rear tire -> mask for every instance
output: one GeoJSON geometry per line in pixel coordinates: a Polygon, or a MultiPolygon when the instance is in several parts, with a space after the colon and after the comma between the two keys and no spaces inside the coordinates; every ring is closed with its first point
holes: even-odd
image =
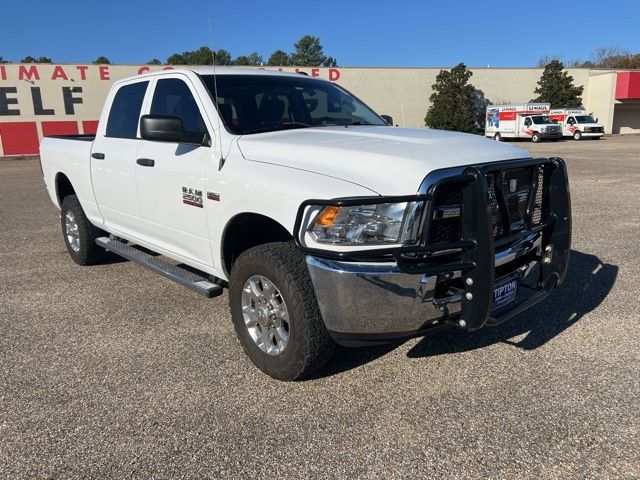
{"type": "Polygon", "coordinates": [[[573,135],[574,140],[578,141],[582,140],[582,133],[578,131],[576,131],[573,135]]]}
{"type": "Polygon", "coordinates": [[[541,137],[539,133],[535,132],[532,136],[532,142],[535,143],[539,143],[541,141],[541,137]]]}
{"type": "Polygon", "coordinates": [[[494,137],[492,138],[496,141],[500,142],[502,141],[502,137],[500,133],[495,133],[494,137]]]}
{"type": "Polygon", "coordinates": [[[101,262],[106,256],[106,251],[95,243],[96,238],[109,234],[96,227],[89,222],[76,195],[69,195],[64,198],[61,207],[61,226],[66,247],[73,261],[80,265],[91,265],[101,262]]]}
{"type": "Polygon", "coordinates": [[[299,249],[291,242],[276,242],[262,245],[249,249],[241,254],[233,265],[229,287],[229,300],[234,327],[240,342],[249,359],[262,371],[275,379],[289,381],[301,379],[324,365],[331,356],[335,345],[328,333],[322,319],[307,266],[299,249]]]}

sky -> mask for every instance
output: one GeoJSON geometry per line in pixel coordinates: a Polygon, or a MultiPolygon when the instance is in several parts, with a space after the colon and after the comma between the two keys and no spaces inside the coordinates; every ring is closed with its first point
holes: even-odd
{"type": "Polygon", "coordinates": [[[541,0],[531,2],[503,1],[394,1],[362,0],[286,1],[274,0],[216,1],[118,0],[77,3],[37,0],[23,1],[5,0],[0,8],[0,56],[15,62],[26,56],[47,56],[57,63],[88,63],[103,54],[113,63],[142,64],[153,58],[163,61],[172,54],[210,44],[209,18],[213,19],[213,49],[224,48],[236,56],[256,51],[266,59],[276,49],[291,51],[296,40],[306,34],[319,36],[326,54],[337,58],[339,66],[447,67],[462,62],[472,67],[534,67],[542,55],[557,55],[566,61],[589,58],[596,47],[613,46],[640,53],[640,0],[593,1],[541,0]]]}

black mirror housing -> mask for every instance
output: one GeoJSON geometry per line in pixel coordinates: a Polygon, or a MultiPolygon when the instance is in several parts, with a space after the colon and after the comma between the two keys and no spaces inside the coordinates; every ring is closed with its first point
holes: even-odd
{"type": "Polygon", "coordinates": [[[145,140],[175,143],[183,143],[199,145],[204,145],[207,139],[207,134],[204,132],[185,132],[182,119],[178,117],[154,115],[143,115],[140,120],[140,130],[141,138],[145,140]]]}
{"type": "Polygon", "coordinates": [[[389,115],[380,115],[380,116],[387,124],[388,125],[393,126],[393,117],[392,117],[389,115]]]}

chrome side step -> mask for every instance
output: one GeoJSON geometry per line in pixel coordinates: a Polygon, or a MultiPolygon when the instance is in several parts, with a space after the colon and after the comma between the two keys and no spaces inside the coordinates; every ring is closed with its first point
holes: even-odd
{"type": "Polygon", "coordinates": [[[100,237],[96,239],[96,244],[120,256],[137,263],[197,292],[202,294],[209,298],[222,294],[223,290],[222,286],[212,282],[206,278],[196,274],[188,270],[164,261],[159,257],[153,256],[120,241],[106,237],[100,237]]]}

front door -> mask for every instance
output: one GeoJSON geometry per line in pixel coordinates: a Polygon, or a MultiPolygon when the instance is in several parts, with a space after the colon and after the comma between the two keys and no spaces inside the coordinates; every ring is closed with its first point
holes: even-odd
{"type": "MultiPolygon", "coordinates": [[[[141,219],[141,229],[146,241],[161,248],[176,254],[194,263],[206,266],[212,265],[212,260],[205,209],[206,189],[206,180],[209,168],[213,163],[214,154],[212,147],[178,143],[143,140],[137,155],[140,160],[136,165],[137,190],[141,219]]],[[[185,132],[212,132],[205,123],[201,112],[202,104],[192,88],[188,77],[179,74],[163,76],[156,81],[150,107],[149,114],[178,117],[182,119],[185,132]]]]}
{"type": "Polygon", "coordinates": [[[572,136],[575,132],[577,128],[577,123],[574,117],[570,116],[569,118],[568,116],[565,126],[566,128],[565,135],[570,136],[572,136]]]}
{"type": "Polygon", "coordinates": [[[531,138],[533,134],[532,125],[533,123],[531,117],[527,117],[521,122],[520,127],[519,136],[522,137],[527,138],[531,138]]]}

